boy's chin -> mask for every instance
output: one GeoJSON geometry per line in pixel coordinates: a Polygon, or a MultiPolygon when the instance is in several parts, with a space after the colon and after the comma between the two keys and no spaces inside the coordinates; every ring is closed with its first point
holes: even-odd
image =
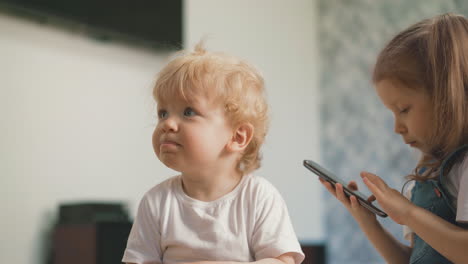
{"type": "Polygon", "coordinates": [[[182,168],[178,162],[174,160],[169,158],[159,157],[159,160],[167,167],[173,170],[178,172],[182,172],[182,168]]]}

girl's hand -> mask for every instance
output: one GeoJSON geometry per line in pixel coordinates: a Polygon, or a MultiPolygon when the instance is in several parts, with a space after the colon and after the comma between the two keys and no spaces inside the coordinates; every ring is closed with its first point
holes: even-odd
{"type": "Polygon", "coordinates": [[[406,220],[409,213],[416,205],[413,204],[397,190],[391,188],[378,176],[368,172],[361,172],[361,176],[364,182],[368,188],[373,194],[384,211],[397,223],[404,226],[406,220]]]}
{"type": "MultiPolygon", "coordinates": [[[[347,209],[360,225],[370,223],[368,222],[376,221],[376,216],[371,212],[359,204],[358,200],[355,196],[351,196],[348,198],[345,194],[343,190],[343,186],[338,183],[334,186],[330,183],[320,178],[319,179],[321,182],[331,194],[337,198],[347,209]]],[[[357,191],[358,189],[357,185],[355,181],[351,181],[347,187],[353,191],[357,191]]],[[[371,202],[375,200],[375,196],[371,196],[367,199],[371,202]]]]}

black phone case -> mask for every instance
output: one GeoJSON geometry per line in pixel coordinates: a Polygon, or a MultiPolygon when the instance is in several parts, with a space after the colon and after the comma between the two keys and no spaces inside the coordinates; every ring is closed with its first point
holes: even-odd
{"type": "Polygon", "coordinates": [[[353,195],[357,198],[359,203],[364,207],[375,214],[381,217],[387,217],[387,214],[367,200],[366,198],[350,189],[342,182],[337,182],[338,177],[333,174],[325,169],[315,162],[310,160],[304,160],[303,165],[308,169],[321,178],[329,182],[330,182],[334,187],[336,183],[340,183],[343,185],[343,189],[346,196],[350,196],[353,195]]]}

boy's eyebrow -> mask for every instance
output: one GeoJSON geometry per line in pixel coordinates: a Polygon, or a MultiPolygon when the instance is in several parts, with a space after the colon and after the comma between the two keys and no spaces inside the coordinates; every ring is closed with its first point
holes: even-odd
{"type": "Polygon", "coordinates": [[[196,97],[198,96],[193,96],[190,98],[185,98],[184,101],[186,104],[191,105],[200,105],[200,100],[196,97]]]}
{"type": "Polygon", "coordinates": [[[157,106],[155,107],[158,109],[162,108],[166,108],[167,106],[172,104],[174,101],[179,100],[188,105],[198,105],[199,102],[200,101],[193,98],[189,99],[190,98],[183,98],[180,96],[176,97],[172,97],[172,100],[170,99],[161,100],[160,102],[156,102],[157,106]]]}

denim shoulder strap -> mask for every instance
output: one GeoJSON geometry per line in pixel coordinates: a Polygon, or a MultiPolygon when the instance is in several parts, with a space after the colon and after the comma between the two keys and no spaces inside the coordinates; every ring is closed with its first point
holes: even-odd
{"type": "Polygon", "coordinates": [[[440,169],[439,177],[438,178],[439,182],[443,183],[442,182],[442,181],[446,166],[461,153],[468,148],[468,143],[467,145],[463,145],[454,150],[453,152],[449,154],[447,158],[442,162],[440,169]]]}

